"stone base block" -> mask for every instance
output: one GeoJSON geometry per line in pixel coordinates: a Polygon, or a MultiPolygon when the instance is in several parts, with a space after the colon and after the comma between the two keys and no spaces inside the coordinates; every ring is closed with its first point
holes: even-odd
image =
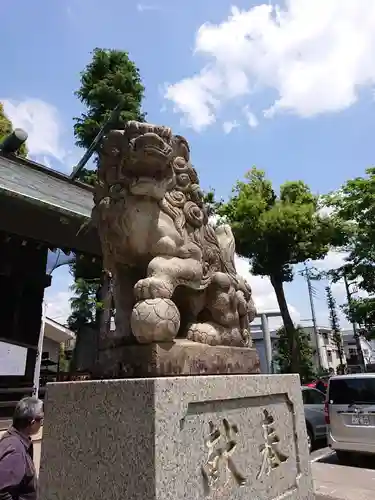
{"type": "Polygon", "coordinates": [[[307,445],[305,422],[299,379],[293,375],[232,375],[220,376],[175,377],[58,383],[48,385],[45,407],[45,418],[40,479],[40,500],[97,500],[183,500],[223,499],[244,500],[313,500],[314,496],[307,445]]]}
{"type": "Polygon", "coordinates": [[[101,350],[99,354],[99,361],[96,367],[96,371],[101,374],[101,378],[114,378],[153,377],[185,375],[242,374],[260,373],[259,357],[255,348],[247,348],[224,346],[212,346],[186,340],[176,340],[175,342],[163,343],[155,343],[143,345],[129,345],[101,350]]]}

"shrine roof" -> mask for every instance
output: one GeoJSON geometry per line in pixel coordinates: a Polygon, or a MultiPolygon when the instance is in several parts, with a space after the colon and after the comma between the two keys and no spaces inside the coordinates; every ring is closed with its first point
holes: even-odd
{"type": "Polygon", "coordinates": [[[15,156],[10,157],[0,155],[0,196],[4,196],[19,198],[29,202],[69,216],[77,217],[83,219],[87,219],[91,217],[91,212],[93,205],[93,192],[92,187],[78,181],[71,181],[68,175],[56,171],[35,162],[15,156]]]}

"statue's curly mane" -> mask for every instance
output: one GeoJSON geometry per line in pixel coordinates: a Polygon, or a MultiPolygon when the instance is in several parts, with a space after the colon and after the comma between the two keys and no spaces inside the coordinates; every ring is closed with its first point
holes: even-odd
{"type": "Polygon", "coordinates": [[[237,276],[234,265],[223,260],[222,251],[214,228],[209,222],[207,209],[204,203],[203,194],[200,188],[198,174],[189,161],[189,151],[187,141],[182,136],[174,136],[174,148],[175,154],[172,162],[172,166],[175,178],[175,185],[167,192],[159,204],[160,208],[171,217],[178,231],[184,239],[192,242],[198,246],[202,252],[204,271],[201,288],[206,288],[215,272],[221,271],[228,272],[235,280],[237,276]],[[181,148],[185,155],[179,155],[181,148]]]}

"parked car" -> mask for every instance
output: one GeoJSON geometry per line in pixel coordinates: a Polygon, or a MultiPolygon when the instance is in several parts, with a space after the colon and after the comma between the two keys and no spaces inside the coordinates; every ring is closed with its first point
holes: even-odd
{"type": "Polygon", "coordinates": [[[326,420],[328,427],[328,444],[336,453],[339,461],[344,464],[352,463],[356,454],[375,454],[375,373],[358,373],[349,375],[333,376],[329,382],[325,411],[326,420]]]}
{"type": "Polygon", "coordinates": [[[326,392],[328,385],[328,378],[321,378],[323,379],[316,380],[311,382],[305,385],[308,387],[314,388],[319,390],[322,392],[326,392]],[[321,384],[324,385],[324,391],[319,388],[319,383],[323,383],[321,384]]]}
{"type": "Polygon", "coordinates": [[[317,442],[326,438],[327,428],[325,417],[325,401],[326,397],[325,394],[314,388],[304,386],[302,389],[302,396],[303,400],[306,424],[309,450],[311,452],[315,447],[317,442]]]}

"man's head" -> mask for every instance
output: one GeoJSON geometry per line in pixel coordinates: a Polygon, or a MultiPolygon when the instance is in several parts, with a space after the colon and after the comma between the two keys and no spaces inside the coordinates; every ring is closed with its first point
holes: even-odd
{"type": "Polygon", "coordinates": [[[39,430],[43,422],[44,415],[43,410],[43,402],[35,397],[26,397],[19,401],[15,409],[13,417],[13,427],[19,431],[25,434],[30,436],[36,434],[39,430]]]}

